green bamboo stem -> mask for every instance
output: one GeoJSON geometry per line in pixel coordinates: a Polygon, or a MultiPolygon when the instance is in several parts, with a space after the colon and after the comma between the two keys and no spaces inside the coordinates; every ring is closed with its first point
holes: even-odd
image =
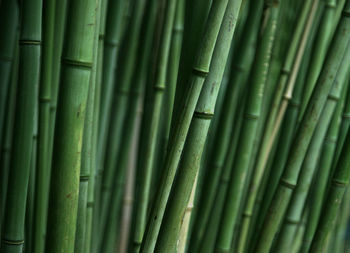
{"type": "Polygon", "coordinates": [[[47,234],[47,243],[46,252],[73,252],[74,247],[77,217],[79,182],[82,142],[87,100],[91,77],[91,70],[93,62],[95,24],[96,8],[96,1],[82,1],[71,2],[69,8],[69,13],[67,21],[67,29],[66,36],[70,39],[66,41],[64,51],[62,58],[62,67],[60,85],[60,92],[57,109],[57,116],[53,154],[52,171],[48,217],[48,227],[56,229],[48,229],[47,234]]]}
{"type": "MultiPolygon", "coordinates": [[[[312,239],[315,233],[318,221],[319,221],[322,205],[324,198],[326,190],[327,184],[329,181],[330,173],[333,161],[337,161],[335,154],[336,148],[336,144],[341,143],[341,139],[345,139],[344,135],[340,136],[340,127],[342,103],[346,102],[345,101],[345,94],[347,94],[347,99],[349,96],[349,87],[347,92],[343,91],[342,98],[337,107],[336,111],[333,116],[332,122],[328,130],[327,135],[325,139],[323,149],[320,158],[320,166],[316,175],[318,180],[315,183],[312,190],[310,200],[310,212],[313,215],[309,217],[306,224],[306,229],[301,248],[302,253],[308,252],[311,245],[312,239]]],[[[343,119],[341,125],[342,129],[344,126],[345,135],[348,128],[346,128],[347,120],[346,116],[350,111],[350,103],[347,102],[343,112],[343,119]]]]}
{"type": "MultiPolygon", "coordinates": [[[[312,242],[311,247],[309,252],[324,252],[325,245],[326,239],[332,229],[333,229],[340,206],[348,183],[350,178],[350,158],[349,154],[350,150],[350,132],[348,132],[343,150],[337,163],[336,170],[334,176],[332,177],[332,181],[330,189],[325,200],[326,205],[324,206],[321,214],[321,218],[318,224],[316,232],[312,242]]],[[[348,0],[346,6],[344,10],[348,10],[348,0]]]]}
{"type": "Polygon", "coordinates": [[[345,16],[343,16],[338,27],[335,37],[332,42],[332,46],[327,58],[322,72],[312,96],[302,121],[299,127],[290,151],[286,166],[276,192],[270,205],[268,213],[264,220],[264,224],[262,229],[263,233],[261,233],[255,250],[256,253],[267,252],[270,250],[272,242],[284,215],[296,184],[303,160],[320,116],[327,99],[329,93],[335,80],[335,76],[339,69],[344,68],[343,62],[347,62],[347,58],[343,57],[348,50],[346,50],[350,34],[346,27],[349,21],[345,16]]]}
{"type": "MultiPolygon", "coordinates": [[[[80,175],[79,189],[76,236],[74,252],[86,252],[86,245],[90,245],[90,241],[87,241],[87,233],[89,233],[87,226],[88,212],[88,198],[93,196],[93,190],[89,186],[94,182],[91,182],[94,177],[94,170],[96,162],[96,147],[95,145],[97,140],[95,135],[97,131],[95,128],[97,127],[96,121],[97,119],[95,115],[96,109],[95,110],[96,86],[101,84],[97,82],[97,65],[99,32],[101,0],[96,5],[96,12],[94,41],[93,64],[92,66],[89,90],[87,101],[86,114],[84,123],[84,127],[82,149],[82,155],[80,175]],[[93,140],[95,136],[96,141],[93,140]],[[90,195],[88,194],[90,189],[90,195]]],[[[89,218],[92,219],[92,213],[89,218]]]]}
{"type": "Polygon", "coordinates": [[[227,0],[221,1],[213,1],[205,29],[202,42],[199,48],[197,58],[193,67],[193,71],[190,78],[188,92],[186,95],[185,103],[183,106],[175,124],[171,135],[172,137],[167,153],[162,171],[162,176],[156,198],[154,201],[146,232],[143,239],[141,247],[141,252],[152,252],[154,248],[164,213],[166,204],[170,191],[171,187],[183,148],[186,137],[199,95],[206,77],[209,71],[209,67],[222,20],[227,4],[227,0]]]}
{"type": "MultiPolygon", "coordinates": [[[[227,155],[225,159],[223,170],[220,177],[220,183],[216,192],[215,198],[213,203],[211,207],[209,219],[206,225],[202,241],[198,247],[195,252],[213,252],[219,228],[222,211],[224,207],[225,199],[230,177],[233,169],[234,157],[237,149],[240,131],[243,123],[244,106],[237,108],[237,122],[235,122],[235,127],[233,133],[231,134],[231,138],[227,155]]],[[[245,105],[246,97],[246,92],[245,92],[242,101],[245,105]]]]}
{"type": "MultiPolygon", "coordinates": [[[[98,46],[96,74],[96,80],[94,121],[93,140],[94,144],[94,154],[92,162],[93,177],[89,185],[88,194],[88,201],[87,205],[88,211],[88,215],[92,213],[91,230],[89,227],[87,230],[87,241],[91,240],[90,245],[85,244],[93,253],[98,252],[98,242],[101,235],[99,228],[100,202],[100,195],[102,175],[103,166],[98,163],[98,154],[96,149],[98,149],[99,127],[99,120],[101,100],[101,94],[103,75],[103,67],[104,45],[107,10],[108,4],[108,0],[101,0],[100,15],[98,27],[99,32],[98,41],[98,46]]],[[[90,223],[90,218],[88,218],[88,223],[90,223]]]]}
{"type": "Polygon", "coordinates": [[[255,63],[252,68],[252,75],[250,81],[250,88],[247,99],[241,132],[238,143],[238,147],[241,147],[235,155],[233,167],[234,169],[232,174],[227,192],[225,203],[219,229],[215,249],[220,252],[230,252],[235,225],[238,221],[238,215],[239,207],[242,201],[243,189],[249,165],[250,159],[253,149],[254,140],[258,125],[267,73],[271,55],[271,50],[274,40],[276,28],[276,24],[279,10],[279,2],[266,2],[267,6],[265,10],[267,14],[263,23],[266,22],[265,28],[262,32],[262,36],[258,45],[254,61],[255,63]]]}
{"type": "Polygon", "coordinates": [[[177,241],[181,227],[181,221],[183,217],[190,197],[194,182],[200,166],[200,161],[211,121],[214,114],[215,105],[229,52],[241,3],[241,1],[229,1],[225,13],[215,47],[209,73],[205,81],[192,119],[183,153],[182,160],[178,169],[177,176],[172,189],[162,223],[155,250],[157,252],[169,252],[175,250],[177,241]]]}
{"type": "Polygon", "coordinates": [[[101,168],[104,166],[105,154],[107,146],[108,130],[111,116],[113,95],[115,88],[117,62],[120,49],[120,45],[123,34],[122,30],[123,20],[123,14],[126,10],[128,0],[117,0],[115,1],[107,1],[106,4],[108,8],[105,27],[105,34],[103,52],[103,58],[102,79],[101,95],[99,121],[99,126],[98,161],[101,168]]]}
{"type": "Polygon", "coordinates": [[[52,59],[54,50],[53,46],[54,34],[55,10],[55,0],[50,0],[43,3],[44,16],[43,29],[42,69],[39,90],[39,127],[36,175],[34,212],[33,241],[32,252],[44,253],[47,216],[49,184],[50,176],[50,163],[47,159],[49,158],[50,119],[51,86],[52,72],[52,59]]]}
{"type": "Polygon", "coordinates": [[[322,19],[317,33],[312,55],[311,63],[308,69],[308,74],[305,82],[306,84],[303,93],[304,93],[301,105],[299,116],[299,121],[300,121],[305,111],[313,89],[314,89],[317,79],[320,74],[326,56],[327,48],[328,48],[333,35],[333,31],[336,8],[337,4],[335,0],[325,0],[325,6],[322,19]]]}
{"type": "Polygon", "coordinates": [[[42,0],[31,1],[30,0],[22,2],[22,25],[20,35],[20,50],[18,90],[17,94],[15,120],[14,124],[13,151],[11,158],[10,168],[8,180],[8,185],[5,214],[4,219],[4,230],[2,236],[2,244],[1,248],[2,252],[22,252],[24,241],[24,227],[26,206],[27,192],[30,172],[34,124],[34,117],[37,98],[37,91],[39,79],[40,67],[41,18],[42,0]]]}
{"type": "Polygon", "coordinates": [[[94,82],[95,84],[93,111],[91,141],[92,148],[91,153],[91,163],[90,180],[89,180],[87,193],[85,235],[84,252],[88,253],[93,252],[94,248],[93,248],[95,240],[93,238],[93,228],[94,216],[95,212],[98,213],[94,207],[95,199],[95,184],[97,169],[97,154],[99,114],[100,106],[100,100],[102,76],[102,67],[103,51],[101,50],[101,46],[103,50],[103,41],[100,37],[102,28],[104,30],[106,7],[107,9],[107,0],[101,0],[98,4],[98,9],[96,17],[95,45],[94,58],[94,64],[92,70],[91,82],[94,82]]]}
{"type": "Polygon", "coordinates": [[[335,230],[333,233],[335,238],[334,239],[334,247],[330,250],[334,250],[334,252],[345,252],[346,233],[349,218],[348,220],[348,210],[350,199],[349,195],[349,191],[347,188],[340,208],[340,214],[337,218],[337,221],[335,230]]]}
{"type": "Polygon", "coordinates": [[[317,167],[317,163],[325,136],[335,110],[338,102],[340,99],[341,93],[345,94],[343,86],[344,88],[349,73],[348,69],[344,68],[339,70],[335,82],[329,95],[316,128],[304,159],[300,174],[298,178],[298,182],[290,202],[288,208],[277,242],[277,250],[281,251],[289,249],[293,243],[294,236],[297,230],[297,225],[301,222],[302,214],[311,183],[314,174],[317,167]]]}
{"type": "MultiPolygon", "coordinates": [[[[289,77],[285,84],[286,88],[285,93],[280,105],[280,98],[274,96],[266,124],[264,134],[262,138],[259,152],[255,166],[253,177],[249,187],[249,193],[242,219],[241,230],[238,243],[238,252],[244,252],[251,220],[253,213],[254,206],[266,167],[271,150],[275,141],[276,135],[272,134],[277,132],[281,123],[282,119],[292,95],[293,90],[296,82],[298,72],[310,34],[311,29],[317,9],[317,1],[315,1],[311,9],[307,20],[303,20],[303,17],[299,19],[295,34],[298,32],[298,28],[302,26],[306,26],[300,38],[300,42],[294,39],[297,37],[293,37],[293,41],[290,43],[298,43],[299,47],[295,53],[295,58],[293,66],[287,66],[290,64],[285,64],[283,70],[290,69],[289,77]],[[279,111],[278,115],[281,120],[276,122],[277,113],[279,111]],[[299,21],[304,21],[304,24],[299,21]],[[282,111],[282,116],[279,115],[282,111]]],[[[291,50],[287,53],[287,61],[290,54],[291,50]]]]}
{"type": "Polygon", "coordinates": [[[291,244],[291,253],[296,253],[300,251],[300,246],[301,248],[303,238],[305,231],[306,222],[309,217],[309,211],[308,207],[304,207],[306,208],[304,209],[301,223],[299,224],[296,232],[294,238],[294,242],[292,246],[291,244]]]}
{"type": "Polygon", "coordinates": [[[191,237],[189,250],[192,252],[197,252],[198,248],[201,244],[210,215],[211,208],[213,204],[223,168],[225,165],[225,157],[229,150],[233,150],[229,148],[231,138],[227,138],[231,133],[233,124],[237,121],[237,109],[238,99],[241,95],[247,80],[254,56],[255,50],[255,45],[257,38],[260,20],[262,13],[263,3],[259,1],[249,12],[245,29],[238,49],[236,58],[232,65],[231,79],[229,82],[224,99],[223,108],[220,114],[217,134],[213,142],[214,149],[208,164],[208,174],[205,178],[203,184],[206,185],[201,194],[199,201],[199,208],[202,212],[196,219],[191,237]]]}
{"type": "Polygon", "coordinates": [[[0,235],[3,227],[3,219],[4,213],[6,206],[6,202],[8,181],[8,177],[10,164],[10,160],[12,152],[13,129],[15,113],[16,98],[18,75],[18,55],[19,47],[17,46],[16,48],[14,62],[12,69],[10,84],[10,88],[8,91],[8,98],[5,120],[6,118],[6,123],[3,134],[4,135],[3,140],[4,140],[1,152],[0,160],[1,172],[0,176],[1,180],[0,197],[1,197],[0,220],[0,235]]]}
{"type": "MultiPolygon", "coordinates": [[[[132,246],[131,244],[132,251],[137,252],[139,249],[146,223],[149,192],[149,186],[144,185],[144,183],[149,182],[150,175],[144,174],[146,172],[142,170],[138,170],[136,173],[136,182],[135,201],[135,208],[133,216],[134,224],[132,231],[132,246]]],[[[140,54],[141,54],[140,66],[140,70],[136,76],[135,83],[139,83],[139,87],[145,86],[147,78],[151,77],[147,72],[150,61],[151,52],[152,46],[156,25],[157,10],[160,4],[153,0],[148,2],[147,12],[144,17],[143,27],[140,31],[145,31],[141,34],[141,38],[143,38],[144,43],[139,45],[140,54]]],[[[139,156],[142,151],[142,144],[139,147],[139,156]]],[[[141,128],[141,131],[145,131],[147,128],[141,128]]],[[[140,169],[140,163],[136,166],[140,169]]],[[[143,159],[139,158],[138,163],[143,159]]]]}
{"type": "MultiPolygon", "coordinates": [[[[111,114],[112,118],[109,128],[109,133],[106,154],[106,158],[104,162],[104,169],[102,181],[101,192],[101,231],[104,231],[109,213],[109,206],[111,202],[116,202],[111,200],[113,185],[116,180],[120,180],[123,181],[123,175],[125,175],[125,167],[118,168],[118,158],[119,154],[122,149],[122,142],[123,126],[126,116],[130,94],[132,79],[136,64],[137,47],[139,40],[142,18],[146,1],[142,0],[132,8],[132,18],[128,27],[129,31],[127,32],[121,49],[124,53],[123,58],[126,61],[119,67],[120,78],[116,79],[118,84],[114,92],[114,99],[112,107],[113,114],[111,114]]],[[[124,188],[118,186],[120,192],[124,188]]],[[[104,99],[101,93],[101,101],[104,99]]]]}
{"type": "Polygon", "coordinates": [[[19,20],[18,16],[19,12],[18,3],[15,1],[8,0],[4,1],[0,7],[0,26],[2,27],[1,32],[1,37],[7,39],[2,39],[0,43],[0,149],[3,144],[2,138],[3,128],[5,124],[5,118],[6,96],[8,93],[8,88],[10,83],[11,71],[14,59],[13,59],[15,51],[17,28],[19,20]]]}

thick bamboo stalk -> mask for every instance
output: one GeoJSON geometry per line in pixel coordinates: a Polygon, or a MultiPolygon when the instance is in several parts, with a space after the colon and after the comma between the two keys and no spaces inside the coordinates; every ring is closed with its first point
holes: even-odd
{"type": "Polygon", "coordinates": [[[230,0],[228,4],[223,19],[213,54],[213,58],[210,67],[210,71],[208,76],[205,81],[192,119],[182,157],[178,170],[177,178],[173,184],[173,188],[169,198],[167,206],[162,223],[155,250],[157,252],[166,252],[175,250],[181,226],[181,221],[184,215],[186,207],[190,197],[194,182],[200,166],[200,161],[211,121],[214,114],[215,105],[229,52],[241,3],[241,1],[234,1],[230,0]]]}
{"type": "Polygon", "coordinates": [[[166,204],[170,191],[171,187],[180,158],[193,113],[201,90],[206,77],[209,71],[209,67],[211,60],[215,44],[219,31],[222,20],[227,4],[227,0],[221,1],[215,0],[212,5],[207,22],[202,43],[199,49],[196,61],[193,68],[189,83],[189,91],[186,95],[185,103],[182,108],[172,132],[169,146],[163,167],[162,176],[155,201],[154,202],[149,220],[148,226],[141,246],[141,252],[152,252],[156,243],[155,239],[158,235],[166,204]]]}
{"type": "Polygon", "coordinates": [[[20,35],[20,50],[18,90],[17,94],[15,120],[14,124],[13,153],[11,157],[5,213],[4,220],[4,231],[2,235],[2,244],[1,248],[2,252],[22,252],[24,241],[24,228],[27,194],[30,171],[33,140],[33,133],[35,122],[35,110],[40,71],[41,24],[42,4],[42,0],[28,0],[22,2],[22,23],[20,35]]]}
{"type": "Polygon", "coordinates": [[[48,229],[47,234],[47,243],[46,252],[73,252],[74,247],[77,217],[79,182],[81,155],[83,132],[88,94],[90,84],[91,72],[93,61],[96,6],[96,1],[92,0],[88,1],[81,1],[70,2],[67,24],[66,40],[62,60],[62,67],[60,85],[60,91],[57,109],[57,116],[53,154],[52,171],[50,194],[48,222],[48,227],[53,229],[48,229]]]}
{"type": "Polygon", "coordinates": [[[286,210],[294,189],[297,183],[298,176],[301,169],[302,162],[305,156],[308,147],[326,101],[339,69],[346,67],[342,63],[347,61],[348,59],[344,57],[350,37],[350,32],[346,29],[350,21],[343,15],[332,43],[331,49],[327,55],[326,61],[319,79],[310,101],[291,148],[285,169],[264,221],[262,232],[254,252],[260,253],[269,251],[274,237],[278,229],[286,210]]]}

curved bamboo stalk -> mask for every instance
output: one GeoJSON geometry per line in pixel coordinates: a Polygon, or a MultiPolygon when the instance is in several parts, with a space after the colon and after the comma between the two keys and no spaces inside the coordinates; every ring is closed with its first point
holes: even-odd
{"type": "Polygon", "coordinates": [[[274,237],[278,229],[286,210],[294,189],[297,183],[297,180],[306,151],[310,143],[313,134],[320,117],[322,109],[326,102],[327,98],[339,69],[346,67],[342,62],[349,60],[343,55],[348,52],[346,51],[350,36],[350,32],[346,29],[350,21],[343,15],[332,43],[331,49],[327,56],[325,64],[310,101],[291,148],[285,169],[264,221],[264,224],[262,229],[263,233],[261,233],[256,247],[255,252],[260,253],[269,251],[274,237]]]}
{"type": "Polygon", "coordinates": [[[91,77],[91,70],[93,62],[94,42],[96,11],[96,1],[92,0],[88,1],[82,0],[70,2],[67,24],[66,41],[62,61],[62,67],[60,85],[60,92],[57,109],[57,118],[55,130],[55,135],[53,157],[48,220],[48,227],[56,229],[48,229],[47,234],[47,243],[46,252],[73,252],[74,247],[77,217],[79,182],[82,142],[87,100],[91,77]]]}
{"type": "Polygon", "coordinates": [[[26,204],[31,163],[31,159],[33,140],[33,136],[35,121],[35,110],[37,98],[37,90],[39,81],[40,69],[41,28],[42,0],[24,0],[22,3],[22,23],[20,35],[20,49],[18,89],[17,94],[15,120],[14,122],[13,153],[11,157],[5,213],[4,220],[4,230],[2,236],[2,244],[1,248],[2,252],[22,252],[24,241],[24,228],[26,204]]]}

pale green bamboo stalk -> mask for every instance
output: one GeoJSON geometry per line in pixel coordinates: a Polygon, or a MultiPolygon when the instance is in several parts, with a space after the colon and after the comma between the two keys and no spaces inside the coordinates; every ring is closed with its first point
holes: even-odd
{"type": "Polygon", "coordinates": [[[60,85],[60,92],[58,101],[53,156],[49,206],[48,217],[48,227],[53,229],[47,229],[47,243],[46,252],[56,253],[61,252],[74,252],[74,247],[77,217],[79,182],[82,142],[87,100],[91,77],[91,71],[93,63],[94,41],[96,13],[96,0],[91,0],[87,1],[82,0],[70,2],[67,24],[66,40],[62,60],[62,67],[60,85]]]}
{"type": "MultiPolygon", "coordinates": [[[[350,32],[346,29],[350,21],[343,15],[332,43],[331,49],[328,55],[320,77],[318,81],[315,89],[302,121],[299,127],[295,138],[291,148],[286,166],[278,187],[269,208],[269,212],[265,218],[263,228],[254,251],[260,253],[269,251],[274,237],[278,229],[286,210],[294,189],[296,185],[298,176],[301,169],[302,162],[304,158],[313,133],[315,129],[330,90],[334,82],[338,70],[346,66],[342,63],[348,60],[344,55],[348,56],[348,52],[347,48],[350,36],[350,32]]],[[[349,4],[345,10],[350,7],[350,1],[349,4]]]]}
{"type": "Polygon", "coordinates": [[[215,44],[219,31],[222,20],[227,4],[227,0],[219,1],[220,0],[215,0],[212,4],[202,42],[198,50],[197,58],[193,68],[189,83],[189,91],[186,95],[185,103],[183,106],[175,124],[171,135],[172,137],[169,142],[169,146],[162,171],[162,175],[156,198],[153,205],[146,232],[143,239],[141,247],[141,252],[152,252],[156,243],[155,239],[158,235],[166,204],[170,191],[171,187],[180,158],[193,113],[201,90],[206,77],[209,71],[209,67],[211,60],[215,44]]]}

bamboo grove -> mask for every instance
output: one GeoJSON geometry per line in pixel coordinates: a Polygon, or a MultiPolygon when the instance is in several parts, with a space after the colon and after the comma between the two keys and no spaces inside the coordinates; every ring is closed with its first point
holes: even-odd
{"type": "Polygon", "coordinates": [[[0,232],[1,236],[0,253],[173,253],[319,253],[324,252],[345,253],[350,251],[350,127],[350,0],[68,0],[0,0],[0,232]]]}

